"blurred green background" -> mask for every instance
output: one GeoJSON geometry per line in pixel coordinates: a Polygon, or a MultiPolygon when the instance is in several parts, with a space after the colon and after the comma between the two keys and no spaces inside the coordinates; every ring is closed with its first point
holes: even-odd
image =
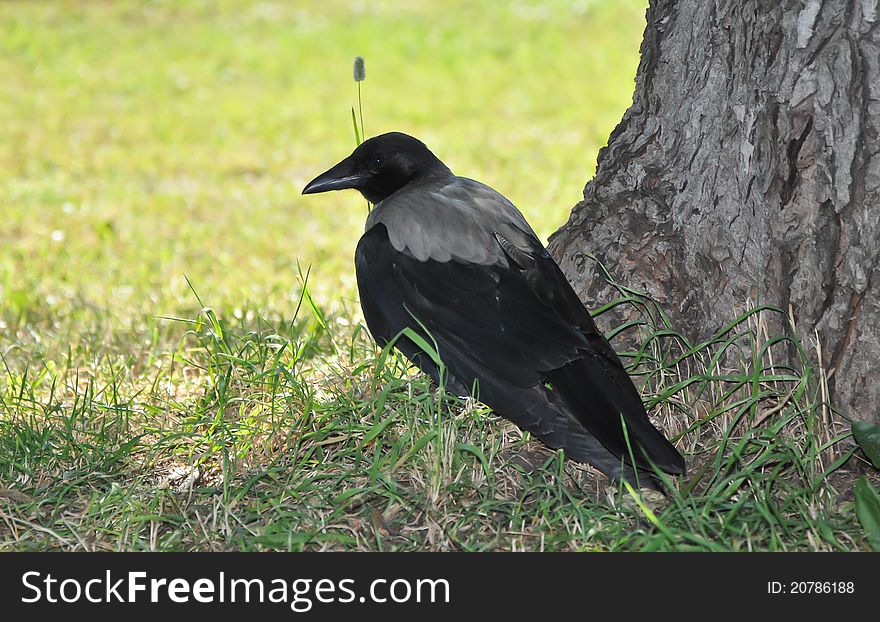
{"type": "Polygon", "coordinates": [[[363,98],[367,135],[398,129],[420,137],[458,173],[489,183],[514,201],[544,238],[564,221],[594,169],[596,154],[630,102],[646,5],[644,0],[602,0],[519,2],[310,2],[214,2],[177,0],[161,2],[0,2],[0,216],[0,332],[27,358],[93,354],[105,349],[129,354],[166,329],[157,316],[182,314],[198,306],[184,279],[188,276],[206,303],[225,311],[283,317],[292,312],[298,298],[297,261],[311,269],[310,286],[319,305],[356,317],[352,255],[366,215],[365,202],[354,192],[302,198],[304,183],[349,153],[354,145],[349,108],[358,100],[350,69],[355,54],[367,59],[363,98]]]}

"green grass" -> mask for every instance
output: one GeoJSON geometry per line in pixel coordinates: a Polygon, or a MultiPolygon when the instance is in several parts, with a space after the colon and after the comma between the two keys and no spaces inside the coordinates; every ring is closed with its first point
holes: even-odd
{"type": "Polygon", "coordinates": [[[630,101],[645,3],[550,1],[539,3],[372,2],[369,13],[342,2],[0,2],[0,112],[4,136],[0,148],[0,546],[8,550],[263,550],[267,549],[452,550],[844,550],[869,548],[854,513],[850,477],[838,468],[851,451],[836,442],[845,436],[824,398],[822,370],[773,366],[772,353],[799,346],[766,334],[771,309],[754,310],[707,343],[687,344],[650,301],[626,289],[599,312],[630,304],[643,320],[623,327],[613,343],[626,350],[653,414],[687,455],[692,472],[665,501],[632,502],[626,491],[607,491],[604,478],[547,450],[486,409],[439,392],[395,354],[378,351],[361,325],[350,260],[365,217],[365,202],[353,192],[301,198],[302,185],[353,148],[350,108],[358,99],[350,68],[355,54],[365,55],[364,112],[367,135],[399,128],[422,138],[455,170],[490,183],[512,199],[545,237],[564,221],[593,169],[597,151],[630,101]]]}

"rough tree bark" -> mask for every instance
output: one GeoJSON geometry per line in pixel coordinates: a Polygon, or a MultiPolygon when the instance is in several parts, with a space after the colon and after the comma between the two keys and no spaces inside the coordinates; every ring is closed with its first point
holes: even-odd
{"type": "Polygon", "coordinates": [[[693,338],[707,337],[752,302],[791,306],[802,338],[809,344],[818,330],[835,404],[858,419],[877,419],[880,411],[880,185],[880,31],[877,0],[651,0],[632,105],[599,155],[598,169],[568,221],[551,239],[550,247],[585,301],[606,300],[612,293],[584,253],[593,253],[620,282],[649,291],[670,313],[678,328],[693,338]]]}

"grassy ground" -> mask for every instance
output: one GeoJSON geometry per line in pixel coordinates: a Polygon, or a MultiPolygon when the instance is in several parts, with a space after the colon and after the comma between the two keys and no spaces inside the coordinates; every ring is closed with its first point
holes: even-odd
{"type": "Polygon", "coordinates": [[[366,213],[362,199],[350,193],[301,198],[302,185],[354,147],[348,108],[356,99],[350,64],[356,53],[366,57],[365,118],[368,135],[397,128],[422,137],[453,169],[488,182],[515,201],[544,237],[563,221],[594,166],[596,153],[629,102],[643,21],[643,1],[519,3],[387,2],[352,4],[327,0],[320,2],[0,3],[0,111],[4,138],[0,145],[0,548],[23,550],[436,549],[733,550],[854,549],[868,547],[854,516],[848,481],[835,469],[849,455],[833,444],[842,434],[830,421],[819,369],[774,367],[771,352],[789,345],[761,331],[771,310],[754,310],[708,343],[689,344],[674,333],[651,303],[622,288],[620,304],[635,305],[644,321],[632,328],[643,348],[629,354],[653,413],[686,454],[693,471],[666,500],[643,505],[583,467],[565,462],[483,408],[439,393],[395,355],[378,352],[361,326],[350,259],[366,213]]]}

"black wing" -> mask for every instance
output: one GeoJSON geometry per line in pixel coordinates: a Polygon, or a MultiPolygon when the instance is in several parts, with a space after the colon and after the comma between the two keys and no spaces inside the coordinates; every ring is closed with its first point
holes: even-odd
{"type": "MultiPolygon", "coordinates": [[[[361,302],[369,328],[379,343],[388,343],[406,327],[424,335],[423,325],[437,345],[439,353],[449,373],[446,386],[462,394],[477,386],[480,399],[500,414],[534,433],[551,447],[564,447],[571,457],[592,463],[610,475],[620,474],[621,460],[630,462],[621,417],[625,422],[638,469],[650,469],[651,462],[669,473],[683,473],[684,459],[648,419],[640,397],[619,358],[600,332],[554,261],[536,238],[514,227],[505,227],[486,243],[501,245],[509,264],[480,265],[457,262],[419,261],[391,246],[384,224],[377,224],[364,235],[357,248],[356,263],[361,302]]],[[[395,342],[405,355],[439,382],[439,371],[412,341],[404,337],[395,342]]]]}

